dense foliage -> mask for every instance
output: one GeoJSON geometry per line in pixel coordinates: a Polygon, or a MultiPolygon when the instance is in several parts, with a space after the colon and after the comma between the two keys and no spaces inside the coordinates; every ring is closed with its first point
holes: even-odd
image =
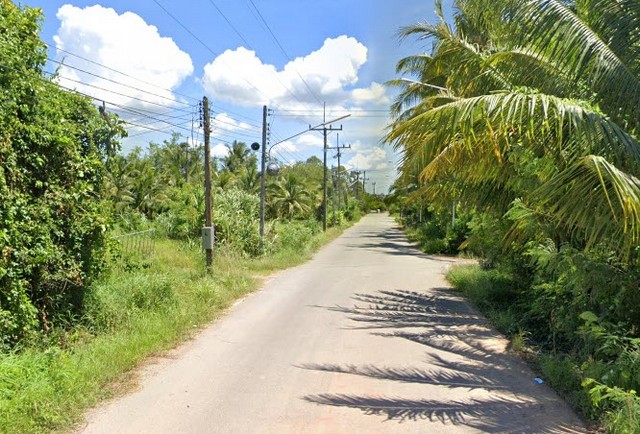
{"type": "MultiPolygon", "coordinates": [[[[89,99],[63,88],[44,72],[48,48],[39,38],[41,16],[39,10],[17,6],[8,0],[1,0],[0,7],[0,174],[0,346],[13,346],[36,332],[71,326],[84,315],[84,299],[91,284],[107,264],[109,250],[119,256],[113,235],[154,228],[155,234],[193,243],[198,242],[204,221],[204,197],[203,148],[189,145],[178,133],[162,143],[150,143],[148,149],[137,149],[126,155],[120,154],[118,138],[126,135],[122,121],[95,107],[89,99]]],[[[316,158],[281,167],[278,173],[267,175],[267,239],[261,244],[258,227],[260,174],[257,164],[257,154],[242,142],[234,141],[228,145],[228,154],[212,161],[214,169],[213,212],[217,246],[247,256],[255,256],[285,248],[281,240],[293,246],[306,243],[316,232],[322,208],[321,183],[323,172],[321,161],[316,158]],[[287,231],[282,222],[298,222],[287,231]]],[[[330,224],[358,218],[360,205],[349,200],[349,176],[343,167],[330,171],[329,198],[340,189],[342,204],[329,200],[330,224]]]]}
{"type": "Polygon", "coordinates": [[[41,16],[38,10],[18,7],[8,0],[1,0],[0,6],[0,198],[0,345],[15,342],[40,325],[45,330],[59,311],[71,316],[81,307],[83,290],[102,267],[107,220],[100,208],[105,161],[116,151],[116,136],[88,99],[60,88],[43,74],[42,69],[46,60],[46,47],[38,37],[41,16]]]}
{"type": "MultiPolygon", "coordinates": [[[[398,72],[406,77],[393,82],[401,91],[392,109],[396,117],[386,139],[403,153],[402,176],[395,186],[404,216],[413,221],[427,209],[462,211],[469,219],[465,242],[457,246],[483,256],[483,265],[509,277],[506,292],[482,291],[497,309],[503,299],[512,332],[523,329],[538,346],[572,356],[573,369],[593,398],[590,405],[603,407],[617,414],[638,405],[621,405],[620,392],[633,401],[640,379],[629,361],[635,357],[639,335],[637,264],[640,241],[640,119],[637,109],[640,97],[640,5],[637,1],[589,0],[457,0],[453,27],[445,21],[440,2],[436,2],[440,23],[419,23],[400,30],[403,37],[414,36],[433,43],[431,52],[403,58],[398,64],[398,72]]],[[[639,427],[637,415],[625,419],[628,433],[639,427]]]]}

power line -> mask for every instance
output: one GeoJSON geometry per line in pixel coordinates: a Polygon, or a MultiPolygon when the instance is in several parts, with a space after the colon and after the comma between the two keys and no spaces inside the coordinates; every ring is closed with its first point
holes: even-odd
{"type": "MultiPolygon", "coordinates": [[[[100,86],[95,85],[87,83],[67,77],[64,77],[48,71],[43,71],[43,72],[52,76],[52,77],[56,77],[73,82],[89,87],[93,88],[114,94],[145,103],[150,104],[169,109],[179,110],[178,111],[182,110],[188,113],[187,109],[177,109],[155,102],[147,100],[137,97],[112,90],[107,89],[100,86]]],[[[92,97],[92,98],[99,99],[101,98],[92,97]]]]}
{"type": "MultiPolygon", "coordinates": [[[[176,128],[185,130],[190,133],[190,130],[177,124],[172,123],[168,121],[146,115],[146,118],[154,120],[155,122],[159,122],[167,124],[172,126],[176,128]]],[[[135,125],[137,125],[134,121],[128,120],[124,120],[124,122],[135,125]]],[[[130,109],[128,110],[135,113],[135,110],[130,109]]]]}
{"type": "Polygon", "coordinates": [[[262,127],[257,122],[255,118],[252,118],[242,114],[227,109],[220,105],[215,105],[221,109],[218,113],[223,115],[223,113],[228,115],[229,113],[234,115],[237,117],[243,118],[248,120],[251,122],[242,121],[245,123],[255,128],[259,129],[262,127]]]}
{"type": "MultiPolygon", "coordinates": [[[[248,0],[253,7],[257,13],[260,19],[264,24],[269,33],[272,37],[275,42],[287,59],[292,62],[291,58],[283,47],[260,11],[252,0],[248,0]]],[[[310,93],[314,97],[318,103],[323,103],[320,99],[311,88],[307,82],[299,72],[300,71],[295,70],[296,73],[310,93]]]]}
{"type": "MultiPolygon", "coordinates": [[[[156,5],[157,5],[168,15],[195,39],[208,51],[215,57],[219,55],[215,52],[192,32],[176,17],[172,14],[157,0],[153,0],[156,5]]],[[[267,100],[269,99],[262,91],[247,79],[243,75],[241,78],[255,90],[260,94],[267,100]]]]}
{"type": "MultiPolygon", "coordinates": [[[[172,116],[166,115],[160,115],[158,116],[162,116],[166,119],[164,120],[172,119],[175,121],[182,121],[184,122],[191,121],[191,116],[187,115],[178,115],[172,116]]],[[[133,119],[135,122],[143,120],[148,118],[150,117],[146,114],[140,114],[141,118],[139,119],[133,119]]],[[[131,111],[126,109],[117,109],[113,111],[119,110],[123,110],[123,111],[131,113],[131,111]]]]}
{"type": "MultiPolygon", "coordinates": [[[[139,115],[147,119],[151,119],[157,122],[165,123],[175,128],[191,132],[188,128],[169,122],[166,120],[157,118],[157,117],[143,113],[139,110],[134,109],[112,102],[108,102],[108,104],[119,108],[127,112],[139,115]]],[[[157,105],[161,107],[170,108],[150,101],[148,101],[128,95],[113,91],[66,77],[61,77],[61,78],[81,84],[123,96],[157,105]]],[[[230,125],[240,129],[250,130],[248,128],[236,125],[220,120],[216,120],[216,121],[230,125]]],[[[140,127],[139,121],[129,120],[124,119],[125,122],[140,127]]],[[[249,137],[255,137],[247,133],[237,132],[226,130],[239,135],[243,135],[249,137]]],[[[181,109],[173,109],[173,110],[185,112],[179,116],[183,116],[187,112],[190,116],[192,112],[181,109]]],[[[84,95],[92,98],[93,99],[100,100],[102,99],[85,94],[84,95]]],[[[161,115],[151,111],[155,115],[161,115]]],[[[44,71],[47,73],[53,75],[52,73],[44,71]]],[[[66,89],[71,90],[71,89],[61,86],[66,89]]],[[[236,120],[230,117],[229,117],[231,120],[236,120]]]]}
{"type": "MultiPolygon", "coordinates": [[[[110,102],[103,99],[92,96],[74,89],[69,88],[58,83],[55,83],[40,76],[39,78],[44,81],[46,81],[68,91],[76,93],[89,98],[93,100],[102,101],[106,104],[112,105],[120,108],[127,111],[142,115],[148,118],[153,118],[153,117],[140,112],[134,109],[115,103],[110,102]]],[[[148,126],[149,125],[142,125],[131,121],[123,120],[124,122],[131,125],[155,131],[160,132],[166,133],[166,131],[148,126]]],[[[156,118],[155,117],[156,121],[167,123],[171,128],[187,129],[182,126],[165,121],[156,118]]],[[[45,71],[42,72],[53,75],[52,73],[45,71]]]]}
{"type": "MultiPolygon", "coordinates": [[[[232,29],[240,38],[245,44],[251,50],[255,51],[239,31],[215,3],[213,0],[208,0],[212,5],[218,12],[228,24],[232,29]]],[[[302,104],[304,103],[290,88],[285,85],[278,75],[276,75],[275,78],[288,93],[295,99],[302,104]]]]}
{"type": "Polygon", "coordinates": [[[207,50],[214,56],[219,55],[215,52],[206,44],[200,39],[186,26],[176,17],[169,11],[157,0],[152,1],[157,5],[171,18],[197,41],[207,50]]]}
{"type": "MultiPolygon", "coordinates": [[[[42,76],[38,75],[37,78],[44,82],[48,83],[70,92],[78,94],[96,101],[102,101],[103,103],[111,105],[122,108],[124,110],[133,111],[145,116],[151,117],[128,107],[99,98],[65,86],[59,83],[57,83],[42,76]]],[[[1,67],[12,70],[16,72],[22,72],[14,68],[4,65],[1,67]]],[[[57,76],[50,72],[46,71],[42,71],[43,73],[48,74],[52,76],[57,76]]],[[[171,124],[173,127],[178,126],[174,124],[171,124]]],[[[166,108],[171,108],[169,107],[163,106],[166,108]]]]}
{"type": "MultiPolygon", "coordinates": [[[[241,129],[249,131],[256,131],[257,128],[248,124],[246,124],[250,127],[246,127],[241,125],[235,124],[213,117],[211,118],[215,120],[215,121],[241,129]]],[[[242,124],[242,122],[236,120],[229,116],[229,118],[236,121],[241,124],[242,124]]]]}
{"type": "Polygon", "coordinates": [[[152,86],[158,89],[172,92],[180,96],[197,101],[200,101],[197,98],[168,89],[162,87],[133,76],[108,66],[87,58],[50,44],[45,42],[46,45],[59,51],[80,59],[90,63],[101,67],[121,75],[132,79],[144,84],[152,86]]]}
{"type": "MultiPolygon", "coordinates": [[[[363,115],[355,114],[351,116],[353,117],[360,118],[387,118],[390,116],[381,114],[375,115],[363,115]]],[[[278,116],[287,117],[303,117],[314,116],[311,114],[281,114],[278,116]]]]}
{"type": "Polygon", "coordinates": [[[169,126],[161,128],[157,128],[142,124],[142,125],[138,126],[138,128],[147,129],[147,131],[137,132],[139,133],[129,134],[126,138],[126,139],[130,139],[141,136],[146,134],[157,133],[162,133],[168,135],[173,135],[174,131],[168,131],[173,127],[169,126]]]}
{"type": "Polygon", "coordinates": [[[231,22],[222,11],[215,3],[213,0],[209,0],[209,1],[212,5],[218,12],[237,35],[249,49],[254,50],[251,46],[243,36],[238,30],[231,22]]]}
{"type": "Polygon", "coordinates": [[[130,122],[128,122],[124,121],[129,125],[133,125],[132,126],[145,129],[151,131],[169,134],[166,130],[168,127],[164,129],[152,127],[148,125],[141,124],[130,122]]]}
{"type": "Polygon", "coordinates": [[[49,61],[56,63],[64,67],[67,67],[81,72],[88,75],[122,86],[145,93],[174,102],[179,104],[188,105],[188,103],[170,98],[169,97],[141,89],[137,87],[126,84],[110,78],[104,77],[99,75],[82,69],[71,65],[65,64],[56,60],[48,58],[49,61]]]}

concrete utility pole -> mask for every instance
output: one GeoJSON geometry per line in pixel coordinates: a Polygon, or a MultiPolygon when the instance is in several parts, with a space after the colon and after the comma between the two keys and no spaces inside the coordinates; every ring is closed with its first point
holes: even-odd
{"type": "MultiPolygon", "coordinates": [[[[323,170],[323,231],[327,231],[327,148],[328,150],[327,141],[327,133],[331,131],[342,131],[342,124],[339,129],[332,126],[327,127],[326,116],[326,103],[324,107],[323,120],[323,124],[321,124],[321,127],[310,128],[310,130],[319,131],[323,131],[323,170]]],[[[340,118],[335,120],[342,119],[340,118]]]]}
{"type": "Polygon", "coordinates": [[[352,174],[355,174],[356,178],[356,180],[352,183],[354,190],[354,196],[357,198],[355,199],[359,199],[360,195],[359,194],[360,176],[361,172],[359,171],[352,171],[352,174]]]}
{"type": "Polygon", "coordinates": [[[211,166],[210,143],[210,119],[209,102],[207,97],[203,97],[202,107],[203,111],[204,145],[205,149],[204,156],[205,182],[205,226],[203,229],[203,246],[206,251],[206,265],[209,270],[212,266],[213,254],[214,230],[212,223],[212,208],[211,185],[211,166]]]}
{"type": "Polygon", "coordinates": [[[337,176],[338,174],[337,186],[338,190],[337,194],[338,200],[338,209],[341,209],[341,174],[340,169],[341,165],[340,161],[342,153],[341,152],[342,149],[350,149],[352,145],[344,146],[339,146],[339,134],[337,134],[336,141],[336,148],[328,148],[337,150],[338,167],[337,176]]]}
{"type": "Polygon", "coordinates": [[[267,133],[267,116],[268,112],[266,104],[263,108],[263,116],[262,139],[261,166],[261,176],[260,199],[260,230],[261,252],[264,252],[264,237],[265,215],[266,187],[266,157],[267,149],[266,151],[267,133]]]}
{"type": "Polygon", "coordinates": [[[366,181],[367,181],[370,179],[366,177],[366,171],[363,171],[363,177],[362,181],[363,185],[363,194],[366,193],[366,181]]]}
{"type": "Polygon", "coordinates": [[[337,216],[336,209],[336,175],[332,165],[331,171],[333,187],[332,198],[332,204],[334,212],[333,213],[333,224],[335,227],[336,223],[337,216]]]}

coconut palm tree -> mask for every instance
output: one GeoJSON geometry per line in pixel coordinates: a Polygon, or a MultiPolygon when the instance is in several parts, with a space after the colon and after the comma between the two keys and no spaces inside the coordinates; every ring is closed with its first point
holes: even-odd
{"type": "Polygon", "coordinates": [[[269,206],[273,214],[281,218],[287,219],[304,218],[309,216],[313,208],[313,196],[306,186],[299,178],[292,174],[287,174],[269,186],[269,206]]]}
{"type": "Polygon", "coordinates": [[[251,150],[245,143],[234,140],[231,144],[226,145],[228,151],[227,155],[221,158],[221,160],[226,170],[234,174],[239,175],[245,168],[257,165],[257,160],[255,155],[253,155],[251,150]]]}
{"type": "Polygon", "coordinates": [[[401,90],[392,108],[395,118],[385,139],[403,152],[402,171],[409,176],[418,175],[421,182],[420,196],[435,200],[459,196],[479,207],[501,214],[517,206],[520,218],[532,218],[551,231],[561,228],[567,239],[578,239],[586,245],[604,241],[624,256],[640,241],[640,149],[638,138],[640,123],[640,3],[635,0],[574,0],[571,4],[558,0],[460,0],[456,2],[455,28],[447,24],[438,1],[439,24],[420,23],[401,29],[401,37],[417,36],[433,42],[433,52],[402,59],[398,64],[398,73],[409,77],[393,81],[401,90]]]}
{"type": "Polygon", "coordinates": [[[243,190],[251,193],[255,193],[259,192],[260,188],[260,173],[257,168],[257,165],[250,165],[244,169],[241,173],[239,177],[238,182],[240,186],[243,190]]]}

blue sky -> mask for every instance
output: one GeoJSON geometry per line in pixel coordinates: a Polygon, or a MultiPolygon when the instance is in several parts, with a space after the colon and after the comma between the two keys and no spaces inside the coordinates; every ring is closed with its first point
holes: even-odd
{"type": "MultiPolygon", "coordinates": [[[[131,121],[130,136],[124,143],[125,150],[168,139],[172,131],[178,132],[196,145],[202,141],[202,132],[197,121],[197,103],[205,94],[211,101],[214,114],[212,141],[214,155],[224,155],[226,144],[235,139],[247,142],[260,141],[262,104],[270,107],[270,144],[276,143],[323,121],[323,102],[327,107],[327,120],[348,114],[352,117],[341,121],[344,130],[329,137],[330,146],[351,144],[352,148],[343,153],[342,163],[352,169],[367,170],[369,192],[376,181],[378,193],[385,192],[394,178],[398,157],[390,147],[379,143],[388,120],[387,112],[394,91],[383,86],[384,82],[395,77],[395,64],[401,57],[429,49],[422,43],[411,39],[400,44],[395,35],[401,26],[425,20],[435,22],[433,0],[326,0],[322,2],[286,0],[190,0],[181,2],[161,0],[48,1],[28,0],[20,4],[42,8],[45,15],[42,37],[50,46],[50,70],[60,67],[60,84],[105,101],[108,109],[131,121]]],[[[322,135],[317,132],[309,132],[272,147],[271,154],[286,164],[315,155],[322,158],[322,135]]],[[[333,151],[329,151],[327,164],[337,164],[333,151]]]]}

